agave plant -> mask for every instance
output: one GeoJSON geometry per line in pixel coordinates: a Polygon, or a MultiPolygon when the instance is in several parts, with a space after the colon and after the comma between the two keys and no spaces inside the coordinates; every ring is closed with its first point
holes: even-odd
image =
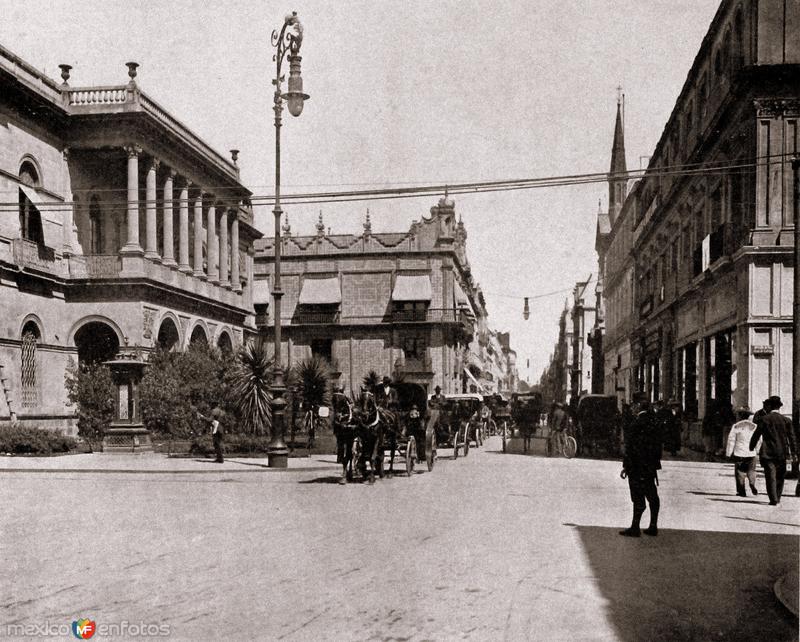
{"type": "Polygon", "coordinates": [[[305,405],[317,407],[329,405],[331,400],[330,381],[330,367],[325,359],[317,356],[313,356],[296,365],[292,375],[302,399],[305,405]]]}
{"type": "Polygon", "coordinates": [[[237,411],[241,418],[243,431],[254,434],[266,434],[271,431],[271,410],[270,406],[271,396],[269,389],[273,379],[272,369],[273,365],[273,360],[267,351],[266,344],[262,341],[255,341],[245,345],[239,350],[237,367],[233,380],[233,396],[237,411]]]}
{"type": "Polygon", "coordinates": [[[363,377],[362,381],[363,385],[367,390],[371,391],[377,387],[381,380],[378,374],[374,370],[370,370],[367,375],[363,377]]]}

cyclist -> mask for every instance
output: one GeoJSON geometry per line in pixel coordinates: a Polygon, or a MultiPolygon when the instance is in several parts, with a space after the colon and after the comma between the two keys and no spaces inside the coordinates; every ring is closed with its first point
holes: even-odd
{"type": "Polygon", "coordinates": [[[568,430],[569,418],[564,408],[564,404],[560,402],[556,402],[555,401],[551,419],[550,433],[548,437],[548,451],[552,456],[554,449],[554,434],[559,432],[564,433],[568,430]]]}

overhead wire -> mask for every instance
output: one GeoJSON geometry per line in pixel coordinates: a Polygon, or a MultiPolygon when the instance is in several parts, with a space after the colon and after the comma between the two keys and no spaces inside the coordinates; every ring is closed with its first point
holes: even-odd
{"type": "MultiPolygon", "coordinates": [[[[777,159],[792,154],[786,154],[755,157],[752,162],[731,162],[725,161],[665,166],[657,170],[640,169],[617,173],[601,172],[520,179],[420,185],[404,188],[389,188],[362,190],[292,193],[281,195],[282,202],[295,205],[310,204],[325,204],[362,201],[394,200],[423,197],[444,192],[456,195],[489,193],[581,185],[620,180],[635,180],[647,177],[656,178],[695,175],[722,175],[747,170],[751,171],[760,166],[768,165],[777,159]]],[[[60,211],[75,204],[76,200],[35,203],[39,211],[60,211]]],[[[127,211],[128,201],[110,201],[97,199],[98,204],[103,207],[103,212],[118,211],[127,211]]],[[[274,203],[274,195],[254,195],[247,200],[253,205],[270,205],[274,203]]],[[[0,211],[16,211],[19,206],[18,201],[0,202],[0,211]]],[[[127,187],[118,189],[92,190],[92,194],[111,192],[116,193],[127,192],[127,187]]],[[[147,206],[151,202],[140,199],[138,204],[147,206]]],[[[180,203],[180,199],[172,199],[173,206],[180,203]]],[[[190,209],[196,199],[189,199],[190,209]]]]}

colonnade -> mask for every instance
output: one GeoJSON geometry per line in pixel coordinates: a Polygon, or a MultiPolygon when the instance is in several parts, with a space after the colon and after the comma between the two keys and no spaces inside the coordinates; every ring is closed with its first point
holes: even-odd
{"type": "MultiPolygon", "coordinates": [[[[127,241],[121,250],[121,254],[137,254],[216,284],[238,291],[242,290],[239,259],[239,233],[238,204],[231,206],[218,200],[214,194],[178,175],[171,167],[163,179],[163,200],[159,203],[157,199],[157,181],[160,165],[159,159],[150,158],[146,167],[145,192],[145,248],[140,245],[139,158],[143,150],[136,146],[127,146],[127,214],[126,219],[127,241]],[[178,208],[178,255],[176,260],[175,254],[174,209],[178,208]],[[158,231],[159,209],[161,214],[163,237],[159,246],[158,231]],[[189,208],[193,211],[193,239],[190,241],[189,208]],[[203,263],[203,248],[204,240],[207,250],[205,270],[203,263]],[[193,248],[193,266],[190,262],[190,242],[193,248]],[[175,199],[176,182],[178,194],[175,199]]],[[[246,264],[251,258],[248,252],[245,259],[246,264]]]]}

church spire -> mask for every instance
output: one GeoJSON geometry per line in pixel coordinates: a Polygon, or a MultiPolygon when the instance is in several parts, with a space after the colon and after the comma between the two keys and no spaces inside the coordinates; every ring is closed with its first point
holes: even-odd
{"type": "Polygon", "coordinates": [[[609,175],[609,216],[612,226],[623,205],[627,192],[627,180],[625,176],[627,169],[625,154],[623,112],[624,114],[624,95],[621,87],[618,87],[617,109],[609,175]],[[612,178],[615,174],[619,178],[612,178]]]}

